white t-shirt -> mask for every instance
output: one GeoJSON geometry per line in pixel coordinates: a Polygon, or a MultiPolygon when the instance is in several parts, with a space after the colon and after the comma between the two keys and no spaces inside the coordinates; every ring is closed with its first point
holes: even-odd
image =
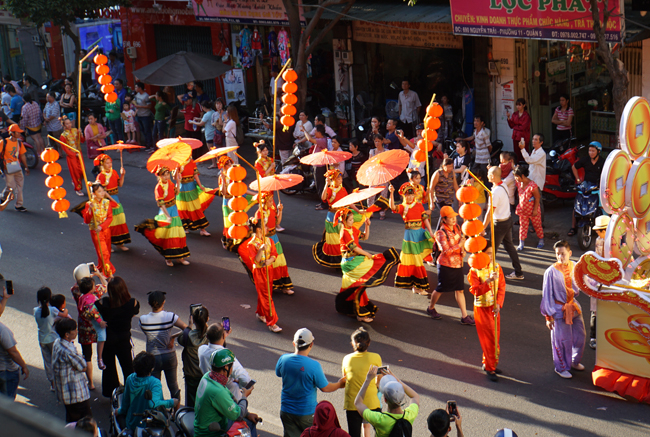
{"type": "Polygon", "coordinates": [[[529,178],[535,182],[538,185],[540,192],[543,190],[545,182],[546,170],[546,154],[542,147],[537,148],[539,149],[533,149],[529,155],[525,149],[521,149],[523,158],[529,165],[529,178]]]}
{"type": "Polygon", "coordinates": [[[310,136],[313,129],[313,124],[309,121],[303,124],[302,120],[298,120],[296,123],[293,133],[294,138],[297,140],[301,140],[306,137],[305,136],[305,132],[310,132],[310,136]],[[300,128],[304,126],[304,130],[300,128]]]}
{"type": "Polygon", "coordinates": [[[503,179],[504,184],[507,186],[509,197],[509,201],[511,205],[515,205],[515,196],[516,182],[514,178],[514,173],[511,171],[505,179],[503,179]]]}
{"type": "Polygon", "coordinates": [[[237,130],[236,122],[233,120],[228,120],[224,128],[224,133],[227,138],[236,138],[236,128],[237,130]]]}
{"type": "Polygon", "coordinates": [[[146,344],[146,351],[155,355],[160,355],[168,353],[175,353],[174,347],[169,348],[172,332],[172,328],[178,319],[177,315],[171,312],[164,311],[156,312],[152,312],[140,316],[139,321],[141,329],[145,334],[147,339],[146,344]]]}
{"type": "Polygon", "coordinates": [[[492,198],[494,202],[494,218],[495,222],[506,220],[510,217],[510,209],[509,194],[506,186],[502,183],[501,185],[497,185],[493,186],[492,190],[492,198]]]}
{"type": "Polygon", "coordinates": [[[405,94],[403,90],[399,94],[398,101],[401,106],[400,117],[401,122],[413,122],[417,120],[417,108],[422,106],[418,95],[415,91],[409,90],[408,94],[405,94]]]}

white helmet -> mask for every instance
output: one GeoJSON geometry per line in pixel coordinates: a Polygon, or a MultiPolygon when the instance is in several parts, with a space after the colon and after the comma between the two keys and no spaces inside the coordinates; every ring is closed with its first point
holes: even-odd
{"type": "Polygon", "coordinates": [[[74,270],[73,275],[76,282],[80,281],[82,279],[87,277],[91,277],[89,265],[85,263],[78,265],[74,270]]]}

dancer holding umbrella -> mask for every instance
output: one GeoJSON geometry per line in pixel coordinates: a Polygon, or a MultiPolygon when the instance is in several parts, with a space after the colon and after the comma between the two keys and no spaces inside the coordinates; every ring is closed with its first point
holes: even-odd
{"type": "Polygon", "coordinates": [[[90,232],[92,241],[98,256],[98,268],[107,278],[111,278],[116,270],[110,261],[111,253],[111,237],[110,228],[113,217],[112,211],[116,206],[104,188],[98,181],[89,185],[89,191],[92,192],[90,201],[83,203],[74,209],[82,215],[85,223],[89,225],[90,232]],[[80,210],[82,206],[84,210],[80,210]]]}
{"type": "Polygon", "coordinates": [[[186,162],[191,155],[191,147],[183,143],[179,143],[157,150],[148,160],[147,169],[158,177],[158,182],[154,190],[156,201],[161,209],[155,219],[148,219],[135,226],[135,230],[141,233],[156,249],[165,259],[167,266],[173,267],[173,260],[180,260],[180,264],[187,265],[191,264],[186,258],[190,256],[190,252],[186,244],[186,235],[176,205],[176,196],[180,188],[181,173],[177,170],[180,164],[186,162]],[[175,169],[176,183],[171,180],[171,173],[175,169]]]}
{"type": "Polygon", "coordinates": [[[111,244],[116,245],[120,250],[125,251],[130,250],[124,245],[131,242],[130,234],[127,226],[123,207],[119,200],[118,194],[119,188],[123,185],[125,176],[125,169],[122,167],[119,175],[112,167],[112,159],[107,155],[102,153],[94,159],[93,163],[100,171],[96,178],[96,182],[100,183],[111,197],[115,205],[112,211],[112,220],[110,227],[111,244]]]}

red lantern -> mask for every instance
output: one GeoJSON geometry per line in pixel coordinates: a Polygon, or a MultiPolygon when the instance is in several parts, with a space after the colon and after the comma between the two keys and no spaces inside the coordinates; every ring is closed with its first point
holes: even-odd
{"type": "Polygon", "coordinates": [[[427,107],[427,116],[432,117],[440,117],[443,113],[443,108],[436,102],[433,103],[427,107]]]}
{"type": "Polygon", "coordinates": [[[113,92],[108,94],[105,94],[104,98],[105,100],[106,101],[110,103],[114,103],[118,98],[117,93],[113,92]]]}
{"type": "Polygon", "coordinates": [[[284,104],[290,105],[294,105],[297,103],[298,99],[296,95],[294,94],[284,94],[281,99],[284,104]]]}
{"type": "Polygon", "coordinates": [[[48,147],[42,152],[40,156],[41,158],[44,162],[53,162],[58,160],[60,156],[57,150],[48,147]]]}
{"type": "Polygon", "coordinates": [[[245,238],[248,234],[248,227],[244,226],[234,225],[228,228],[228,233],[231,239],[240,240],[245,238]]]}
{"type": "Polygon", "coordinates": [[[424,162],[426,159],[426,153],[424,150],[420,149],[418,149],[415,155],[415,160],[419,162],[424,162]]]}
{"type": "Polygon", "coordinates": [[[435,141],[437,139],[438,135],[436,131],[434,130],[429,129],[425,129],[423,133],[423,138],[428,141],[431,142],[435,141]]]}
{"type": "Polygon", "coordinates": [[[108,58],[104,55],[102,54],[98,54],[93,58],[93,62],[98,65],[102,65],[107,63],[108,62],[108,58]]]}
{"type": "Polygon", "coordinates": [[[295,115],[297,111],[295,106],[294,105],[290,105],[286,104],[281,107],[281,113],[285,115],[291,116],[295,115]]]}
{"type": "Polygon", "coordinates": [[[55,162],[51,162],[44,165],[43,170],[44,173],[50,176],[58,175],[61,171],[61,165],[55,162]]]}
{"type": "Polygon", "coordinates": [[[230,195],[235,196],[243,196],[247,191],[247,187],[245,183],[241,182],[231,182],[228,186],[228,191],[230,195]]]}
{"type": "Polygon", "coordinates": [[[459,211],[459,215],[465,220],[471,220],[475,219],[480,216],[482,210],[481,206],[475,203],[466,203],[460,207],[459,211]]]}
{"type": "Polygon", "coordinates": [[[105,64],[101,64],[103,65],[97,65],[95,69],[95,73],[99,76],[108,74],[110,72],[110,68],[105,64]]]}
{"type": "Polygon", "coordinates": [[[102,75],[97,78],[98,83],[102,85],[107,85],[111,83],[112,82],[112,78],[110,75],[106,74],[104,75],[102,75]]]}
{"type": "Polygon", "coordinates": [[[425,126],[427,129],[436,130],[440,128],[441,124],[440,120],[438,118],[432,117],[428,117],[425,121],[425,126]]]}
{"type": "Polygon", "coordinates": [[[64,181],[62,177],[57,175],[54,175],[47,177],[45,183],[46,187],[50,188],[54,188],[62,186],[64,181]]]}
{"type": "Polygon", "coordinates": [[[291,94],[295,94],[296,93],[298,88],[297,84],[296,84],[292,82],[286,82],[282,87],[282,91],[285,93],[291,94]]]}
{"type": "Polygon", "coordinates": [[[106,84],[108,85],[102,85],[101,90],[102,93],[104,94],[108,94],[113,93],[115,89],[114,85],[110,84],[106,84]]]}
{"type": "Polygon", "coordinates": [[[465,250],[469,253],[475,253],[484,250],[487,245],[487,240],[481,236],[475,236],[477,237],[472,237],[466,240],[465,245],[464,244],[465,250]]]}
{"type": "Polygon", "coordinates": [[[243,211],[248,205],[248,201],[246,198],[242,197],[232,197],[228,202],[228,207],[234,211],[243,211]]]}
{"type": "Polygon", "coordinates": [[[281,124],[284,126],[290,127],[294,125],[295,123],[295,122],[294,118],[288,115],[284,115],[281,119],[281,124]]]}
{"type": "Polygon", "coordinates": [[[475,269],[480,270],[488,266],[490,262],[490,256],[483,252],[479,252],[471,255],[468,260],[468,264],[475,269]]]}
{"type": "Polygon", "coordinates": [[[475,236],[480,234],[484,231],[484,226],[482,222],[478,220],[468,220],[463,223],[462,228],[462,232],[466,235],[471,236],[475,236]]]}
{"type": "Polygon", "coordinates": [[[231,213],[230,213],[228,217],[229,220],[232,224],[237,225],[244,225],[246,224],[248,220],[248,216],[245,212],[241,211],[235,211],[231,213]]]}
{"type": "MultiPolygon", "coordinates": [[[[232,165],[228,171],[228,177],[231,181],[236,182],[241,181],[245,179],[247,173],[245,168],[238,164],[234,164],[236,165],[232,165]]],[[[245,208],[231,208],[234,210],[242,210],[245,208]]]]}
{"type": "Polygon", "coordinates": [[[457,191],[456,196],[459,201],[463,203],[470,203],[475,201],[479,197],[479,193],[477,189],[470,185],[464,185],[457,191]]]}
{"type": "Polygon", "coordinates": [[[61,187],[56,187],[58,188],[53,188],[48,191],[48,198],[55,200],[61,199],[66,196],[66,191],[65,189],[61,187]]]}
{"type": "Polygon", "coordinates": [[[298,79],[298,75],[297,74],[293,69],[289,68],[290,69],[285,70],[282,76],[282,79],[286,82],[294,82],[298,79]]]}
{"type": "Polygon", "coordinates": [[[65,211],[70,207],[70,203],[68,200],[64,199],[60,199],[53,202],[51,208],[56,212],[61,213],[65,211]]]}

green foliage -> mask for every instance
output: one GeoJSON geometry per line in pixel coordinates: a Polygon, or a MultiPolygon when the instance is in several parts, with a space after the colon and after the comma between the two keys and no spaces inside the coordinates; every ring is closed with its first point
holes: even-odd
{"type": "Polygon", "coordinates": [[[65,26],[73,22],[78,18],[96,18],[98,10],[114,6],[130,6],[129,0],[17,0],[7,0],[6,5],[9,10],[16,17],[40,26],[47,22],[60,26],[65,26]]]}

